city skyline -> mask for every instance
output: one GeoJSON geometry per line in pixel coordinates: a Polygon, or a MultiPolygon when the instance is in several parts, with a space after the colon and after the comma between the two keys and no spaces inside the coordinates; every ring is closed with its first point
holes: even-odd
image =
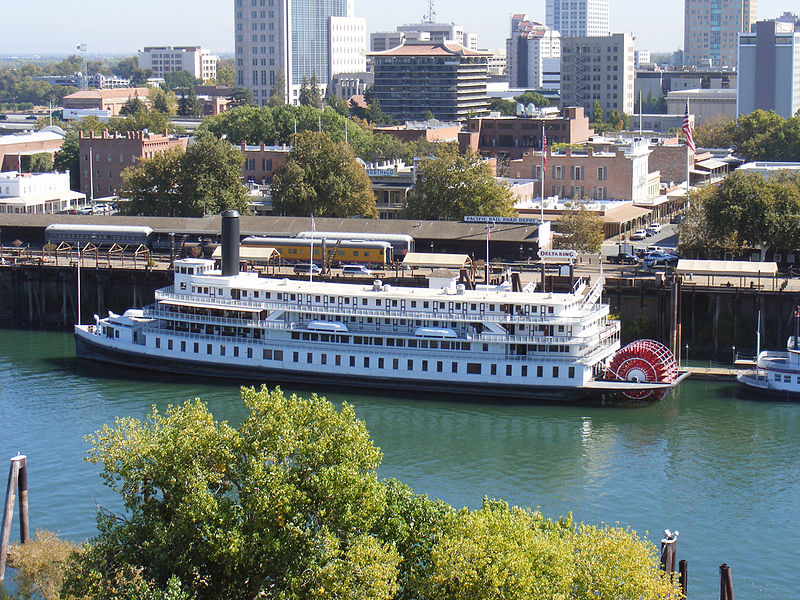
{"type": "MultiPolygon", "coordinates": [[[[134,4],[115,5],[111,17],[107,3],[91,0],[81,2],[81,11],[64,11],[63,3],[52,0],[40,0],[37,4],[17,4],[16,17],[21,25],[7,30],[0,42],[0,55],[61,54],[75,53],[77,43],[86,42],[89,54],[133,54],[147,45],[201,45],[216,53],[234,54],[234,2],[176,0],[166,3],[147,0],[134,4]],[[41,19],[42,14],[54,16],[51,20],[41,19]],[[124,23],[124,27],[113,26],[114,22],[124,23]]],[[[500,0],[491,4],[492,10],[487,14],[485,3],[474,0],[436,0],[437,21],[461,23],[467,32],[477,33],[481,48],[504,48],[509,32],[509,19],[512,13],[524,12],[533,20],[545,23],[545,1],[500,0]]],[[[636,0],[611,0],[611,32],[634,33],[637,48],[659,51],[670,51],[683,47],[684,0],[666,0],[659,4],[659,14],[649,7],[647,13],[637,10],[642,4],[636,0]]],[[[368,32],[390,30],[401,24],[420,21],[427,8],[427,1],[421,0],[400,5],[387,5],[361,0],[356,0],[355,15],[366,19],[368,32]]],[[[793,8],[784,0],[758,0],[758,20],[773,18],[793,8]]]]}

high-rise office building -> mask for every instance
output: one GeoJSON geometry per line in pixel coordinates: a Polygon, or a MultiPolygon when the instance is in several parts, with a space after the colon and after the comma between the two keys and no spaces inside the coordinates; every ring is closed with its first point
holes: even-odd
{"type": "Polygon", "coordinates": [[[588,115],[592,115],[595,101],[599,102],[605,118],[612,112],[632,114],[634,109],[634,92],[635,78],[633,37],[627,34],[614,34],[603,37],[577,37],[563,38],[561,46],[561,95],[562,107],[582,106],[588,115]]]}
{"type": "Polygon", "coordinates": [[[706,67],[737,67],[737,37],[739,33],[749,32],[756,19],[757,7],[757,0],[685,0],[684,53],[684,64],[689,66],[706,67]]]}
{"type": "Polygon", "coordinates": [[[562,37],[582,37],[605,36],[610,33],[609,0],[546,0],[546,26],[558,31],[562,37]]]}
{"type": "Polygon", "coordinates": [[[323,94],[332,77],[339,72],[365,71],[366,25],[364,19],[354,17],[354,0],[234,0],[235,14],[235,49],[237,85],[251,89],[258,104],[267,104],[279,72],[283,74],[286,87],[284,91],[287,103],[297,104],[302,81],[316,75],[323,94]]]}
{"type": "Polygon", "coordinates": [[[792,21],[757,21],[751,33],[744,33],[739,35],[737,114],[748,114],[758,109],[773,110],[784,118],[788,118],[800,110],[800,26],[796,27],[792,21]]]}
{"type": "Polygon", "coordinates": [[[158,47],[146,47],[138,54],[138,66],[142,69],[152,69],[156,77],[163,77],[167,74],[173,72],[187,71],[194,77],[203,81],[216,79],[216,72],[218,57],[211,54],[209,50],[198,46],[182,47],[160,46],[158,47]]]}
{"type": "Polygon", "coordinates": [[[559,32],[531,20],[525,14],[514,14],[511,19],[511,29],[506,49],[506,64],[509,86],[513,88],[540,89],[559,89],[560,75],[561,38],[559,32]]]}

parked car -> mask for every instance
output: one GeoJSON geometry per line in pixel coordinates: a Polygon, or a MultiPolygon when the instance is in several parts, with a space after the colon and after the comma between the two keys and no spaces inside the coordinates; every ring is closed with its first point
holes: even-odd
{"type": "Polygon", "coordinates": [[[655,222],[650,224],[648,228],[653,234],[660,233],[662,227],[660,223],[655,222]]]}
{"type": "Polygon", "coordinates": [[[650,270],[657,267],[662,267],[671,268],[677,266],[678,261],[678,257],[674,255],[666,253],[651,253],[642,261],[642,267],[647,270],[650,270]]]}
{"type": "Polygon", "coordinates": [[[374,274],[372,270],[368,268],[364,265],[343,265],[342,268],[342,275],[365,276],[371,276],[374,274]]]}
{"type": "Polygon", "coordinates": [[[642,240],[646,239],[647,235],[648,235],[646,230],[644,229],[640,229],[635,231],[631,234],[630,239],[633,240],[642,240]]]}
{"type": "Polygon", "coordinates": [[[608,257],[607,262],[611,264],[626,264],[630,265],[639,263],[637,257],[627,252],[622,252],[616,255],[612,255],[608,257]]]}
{"type": "Polygon", "coordinates": [[[39,118],[35,115],[29,115],[24,118],[27,120],[36,120],[39,118]]]}
{"type": "Polygon", "coordinates": [[[294,266],[294,274],[321,274],[321,268],[313,263],[299,263],[294,266]]]}

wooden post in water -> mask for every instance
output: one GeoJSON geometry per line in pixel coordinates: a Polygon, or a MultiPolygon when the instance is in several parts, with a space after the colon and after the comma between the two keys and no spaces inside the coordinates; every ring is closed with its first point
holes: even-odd
{"type": "Polygon", "coordinates": [[[25,456],[18,456],[11,459],[5,502],[2,525],[0,529],[0,581],[4,581],[5,570],[10,538],[11,524],[12,520],[20,467],[25,462],[25,456]]]}
{"type": "Polygon", "coordinates": [[[687,598],[688,582],[688,562],[685,560],[679,560],[679,583],[683,597],[683,598],[687,598]]]}
{"type": "Polygon", "coordinates": [[[18,480],[19,509],[20,523],[20,540],[22,544],[27,543],[30,539],[29,521],[28,500],[28,492],[27,473],[26,456],[22,455],[11,460],[18,460],[20,465],[19,469],[18,480]]]}
{"type": "Polygon", "coordinates": [[[732,580],[730,568],[727,564],[723,563],[720,567],[720,600],[734,600],[732,585],[732,580]]]}
{"type": "Polygon", "coordinates": [[[679,533],[678,531],[672,532],[669,529],[665,530],[665,536],[661,541],[661,550],[660,557],[661,569],[668,573],[671,581],[672,581],[674,577],[676,556],[675,551],[675,546],[679,533]]]}

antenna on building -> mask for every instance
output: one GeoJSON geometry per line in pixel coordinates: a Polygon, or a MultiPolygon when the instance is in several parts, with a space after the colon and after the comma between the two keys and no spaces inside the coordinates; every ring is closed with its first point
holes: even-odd
{"type": "Polygon", "coordinates": [[[435,4],[434,0],[428,0],[428,10],[427,14],[423,16],[423,23],[435,23],[436,19],[436,13],[434,5],[435,4]]]}

